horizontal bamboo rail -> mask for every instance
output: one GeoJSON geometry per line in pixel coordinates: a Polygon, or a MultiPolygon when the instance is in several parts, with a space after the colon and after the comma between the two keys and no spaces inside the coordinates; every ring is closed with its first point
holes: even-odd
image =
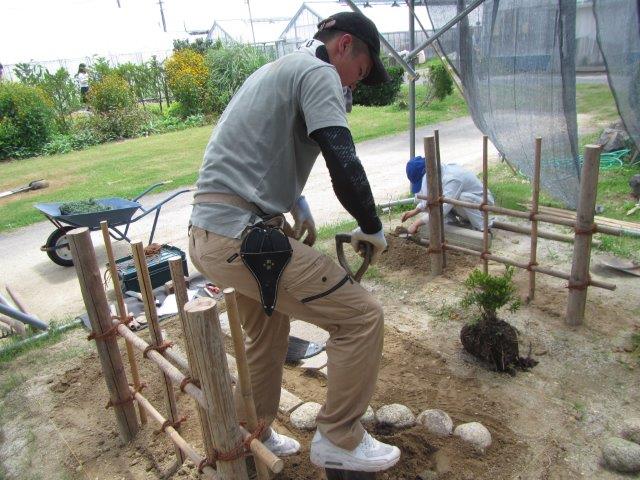
{"type": "MultiPolygon", "coordinates": [[[[183,373],[161,354],[153,349],[147,352],[147,358],[157,364],[160,369],[166,374],[173,384],[179,387],[186,377],[183,373]]],[[[278,473],[283,470],[284,465],[283,461],[266,448],[259,440],[255,439],[250,444],[250,451],[267,465],[272,472],[278,473]]],[[[126,341],[130,342],[138,350],[143,351],[150,345],[133,332],[127,327],[114,320],[113,324],[118,326],[117,331],[126,341]]],[[[202,408],[206,408],[206,404],[202,390],[191,383],[187,383],[184,388],[185,392],[197,401],[202,408]]],[[[245,429],[241,427],[240,428],[244,441],[250,437],[250,433],[245,429]]]]}
{"type": "MultiPolygon", "coordinates": [[[[505,222],[494,221],[491,228],[527,235],[531,235],[531,228],[525,226],[517,225],[505,222]]],[[[574,243],[574,236],[557,233],[548,231],[538,230],[536,235],[541,238],[567,243],[574,243]]],[[[595,240],[591,241],[594,246],[598,246],[601,242],[595,240]]]]}
{"type": "MultiPolygon", "coordinates": [[[[184,455],[188,458],[198,467],[204,459],[190,444],[186,442],[182,436],[178,433],[176,429],[169,425],[165,428],[164,432],[174,444],[178,448],[182,451],[184,455]]],[[[132,394],[138,403],[139,407],[143,408],[149,415],[161,425],[165,424],[166,420],[143,395],[131,388],[132,394]]],[[[208,465],[204,465],[202,469],[202,473],[211,480],[218,480],[215,469],[208,465]]]]}
{"type": "MultiPolygon", "coordinates": [[[[535,265],[529,266],[529,264],[498,256],[491,254],[486,254],[485,257],[489,260],[527,270],[532,269],[530,270],[565,280],[571,279],[569,274],[552,269],[535,265]]],[[[453,251],[482,258],[483,254],[482,252],[477,251],[462,247],[446,244],[444,246],[445,250],[453,251]]],[[[607,282],[591,279],[588,285],[612,291],[616,289],[616,285],[607,282]]]]}
{"type": "MultiPolygon", "coordinates": [[[[533,214],[526,212],[495,206],[489,205],[483,205],[476,203],[463,201],[447,197],[443,197],[439,200],[444,203],[448,203],[457,206],[500,214],[528,220],[534,219],[538,221],[553,224],[567,226],[575,229],[576,225],[576,221],[569,218],[546,214],[533,214]]],[[[601,233],[616,236],[623,236],[627,234],[622,228],[612,227],[599,224],[594,224],[594,233],[601,233]]],[[[428,200],[427,196],[418,194],[416,197],[422,200],[428,200]]]]}

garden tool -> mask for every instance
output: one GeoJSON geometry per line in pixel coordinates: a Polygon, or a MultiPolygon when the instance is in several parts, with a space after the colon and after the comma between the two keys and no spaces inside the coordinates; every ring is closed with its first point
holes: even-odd
{"type": "Polygon", "coordinates": [[[14,194],[26,191],[41,189],[49,187],[49,183],[43,179],[33,181],[26,185],[19,187],[17,187],[11,190],[0,192],[0,198],[6,197],[14,194]]]}

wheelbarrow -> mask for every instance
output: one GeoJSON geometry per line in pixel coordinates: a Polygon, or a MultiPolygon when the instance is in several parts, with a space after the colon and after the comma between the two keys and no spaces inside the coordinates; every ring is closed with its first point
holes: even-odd
{"type": "Polygon", "coordinates": [[[46,252],[50,259],[58,265],[68,267],[74,265],[66,236],[67,231],[80,227],[88,227],[91,231],[100,230],[101,221],[107,221],[110,235],[115,240],[125,240],[130,243],[131,241],[127,235],[131,224],[138,221],[150,214],[155,213],[153,224],[150,234],[148,244],[152,243],[158,219],[162,206],[177,196],[193,190],[184,189],[174,193],[152,207],[146,208],[138,201],[143,197],[159,186],[171,183],[167,181],[152,185],[132,200],[116,197],[99,198],[94,201],[110,209],[97,212],[65,215],[59,211],[64,202],[41,203],[34,205],[56,228],[48,238],[41,250],[46,252]]]}

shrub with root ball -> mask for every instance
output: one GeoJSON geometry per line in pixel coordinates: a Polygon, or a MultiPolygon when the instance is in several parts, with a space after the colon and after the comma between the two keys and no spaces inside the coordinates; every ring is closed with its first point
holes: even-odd
{"type": "Polygon", "coordinates": [[[480,359],[494,365],[497,371],[515,373],[515,368],[527,369],[536,365],[537,361],[530,358],[520,358],[517,331],[507,322],[498,318],[498,311],[505,306],[513,313],[522,305],[513,281],[514,268],[508,266],[504,274],[495,276],[476,269],[470,275],[465,282],[467,292],[461,303],[462,308],[477,307],[478,313],[473,322],[464,326],[461,331],[460,338],[465,350],[480,359]]]}

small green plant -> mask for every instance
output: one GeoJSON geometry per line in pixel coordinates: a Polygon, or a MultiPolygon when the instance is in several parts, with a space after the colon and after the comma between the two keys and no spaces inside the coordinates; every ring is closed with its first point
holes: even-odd
{"type": "Polygon", "coordinates": [[[518,310],[521,305],[521,301],[517,294],[517,291],[512,279],[514,272],[514,267],[507,267],[503,275],[492,275],[476,269],[471,273],[465,282],[465,286],[468,290],[461,302],[461,307],[466,308],[473,306],[478,307],[480,314],[480,319],[487,322],[494,322],[498,321],[497,313],[500,308],[508,305],[508,310],[513,313],[518,310]]]}

